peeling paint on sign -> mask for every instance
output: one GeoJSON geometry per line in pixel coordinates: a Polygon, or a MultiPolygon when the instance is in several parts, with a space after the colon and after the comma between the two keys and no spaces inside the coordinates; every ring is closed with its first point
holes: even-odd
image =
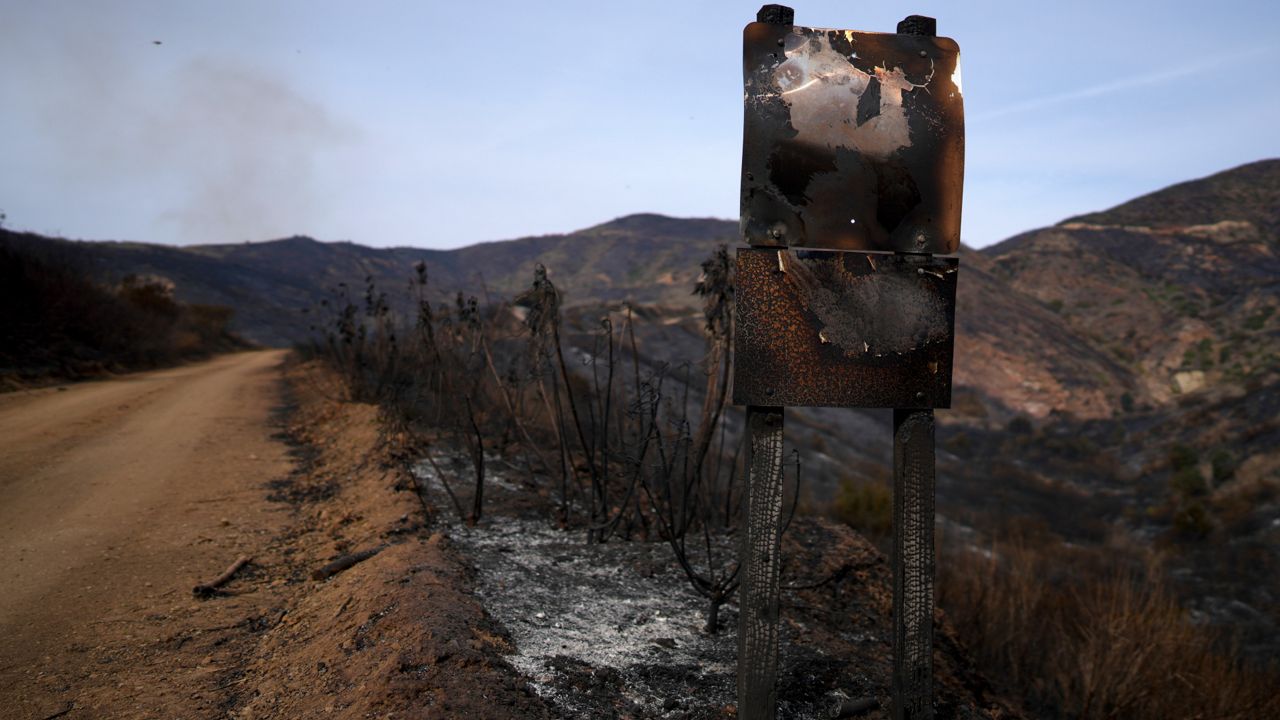
{"type": "Polygon", "coordinates": [[[744,155],[742,189],[742,231],[748,244],[855,250],[875,250],[951,254],[959,248],[964,132],[958,45],[946,38],[822,29],[752,23],[744,31],[744,155]]]}
{"type": "Polygon", "coordinates": [[[847,55],[835,50],[826,36],[809,37],[793,34],[786,38],[785,60],[774,69],[773,78],[777,91],[791,109],[790,116],[799,141],[853,149],[875,157],[886,158],[896,150],[911,145],[909,127],[903,107],[903,93],[927,86],[933,72],[921,84],[910,81],[901,67],[875,67],[870,74],[853,65],[847,55]],[[863,111],[864,101],[875,107],[863,111]]]}

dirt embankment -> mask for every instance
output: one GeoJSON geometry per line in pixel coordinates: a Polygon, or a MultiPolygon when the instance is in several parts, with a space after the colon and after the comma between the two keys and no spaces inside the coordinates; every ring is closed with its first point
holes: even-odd
{"type": "Polygon", "coordinates": [[[392,456],[394,448],[379,437],[376,407],[331,401],[340,391],[316,368],[297,367],[289,375],[298,403],[291,437],[309,451],[299,469],[273,485],[272,498],[292,505],[292,522],[277,539],[280,551],[277,574],[294,590],[277,622],[262,632],[244,661],[240,687],[227,699],[237,718],[347,717],[352,718],[535,718],[552,716],[501,655],[512,650],[501,630],[493,625],[471,591],[471,574],[447,537],[424,529],[425,515],[412,479],[392,456]],[[321,582],[312,575],[335,560],[362,556],[372,550],[378,553],[321,582]]]}
{"type": "Polygon", "coordinates": [[[467,571],[447,542],[422,530],[421,506],[379,448],[374,407],[331,402],[328,387],[299,367],[280,383],[281,352],[239,354],[188,367],[57,389],[23,392],[0,397],[0,555],[7,562],[0,588],[0,679],[7,718],[121,718],[312,717],[331,712],[340,717],[541,717],[547,713],[498,656],[506,641],[488,629],[479,603],[467,594],[467,571]],[[210,600],[194,598],[193,585],[212,579],[241,555],[253,560],[210,600]],[[381,547],[381,553],[324,581],[312,580],[312,572],[354,551],[381,547]],[[296,409],[286,428],[281,406],[288,386],[296,409]]]}

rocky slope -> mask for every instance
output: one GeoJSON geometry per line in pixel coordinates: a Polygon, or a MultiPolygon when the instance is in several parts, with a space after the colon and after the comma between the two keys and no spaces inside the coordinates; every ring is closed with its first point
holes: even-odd
{"type": "Polygon", "coordinates": [[[1014,288],[1057,312],[1071,328],[1135,376],[1139,400],[1165,405],[1173,396],[1217,385],[1239,385],[1248,378],[1269,372],[1280,359],[1280,326],[1273,320],[1280,298],[1280,161],[1263,161],[1154,193],[1106,211],[1076,218],[1052,227],[1023,234],[985,250],[996,272],[1014,288]]]}
{"type": "Polygon", "coordinates": [[[1160,546],[1195,618],[1232,628],[1246,653],[1265,661],[1280,644],[1280,440],[1280,192],[1280,160],[1254,163],[1159,191],[1113,208],[1020,235],[983,251],[991,273],[1053,313],[1077,338],[1115,369],[1094,379],[1111,378],[1108,412],[1074,412],[1047,419],[1025,434],[984,435],[973,427],[952,431],[951,442],[961,435],[970,461],[951,470],[954,504],[970,509],[980,507],[980,494],[972,489],[995,471],[1001,496],[1066,537],[1102,543],[1101,535],[1119,532],[1146,546],[1160,546]]]}

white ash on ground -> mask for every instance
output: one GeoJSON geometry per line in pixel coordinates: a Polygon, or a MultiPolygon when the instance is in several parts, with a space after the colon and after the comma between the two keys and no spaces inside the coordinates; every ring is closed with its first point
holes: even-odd
{"type": "MultiPolygon", "coordinates": [[[[666,543],[614,541],[602,544],[586,544],[583,533],[560,531],[543,519],[489,516],[472,529],[443,514],[451,538],[476,569],[476,591],[490,616],[506,629],[515,651],[506,658],[527,678],[532,688],[567,717],[722,718],[735,701],[737,609],[731,604],[721,608],[719,633],[705,634],[707,601],[694,591],[666,543]]],[[[820,696],[804,702],[781,702],[779,718],[819,718],[834,699],[820,696]]],[[[416,468],[429,493],[444,493],[430,464],[416,468]]],[[[784,636],[783,662],[813,660],[814,649],[787,647],[784,636]]],[[[726,542],[719,549],[725,562],[733,561],[733,547],[726,542]]],[[[517,484],[508,480],[492,486],[507,492],[517,484]]]]}
{"type": "MultiPolygon", "coordinates": [[[[691,589],[685,577],[669,567],[670,548],[658,543],[619,542],[585,545],[580,534],[550,529],[538,522],[503,518],[483,527],[455,532],[454,539],[475,564],[478,574],[477,589],[488,612],[508,630],[517,652],[508,658],[541,695],[572,714],[585,717],[595,703],[585,702],[578,687],[581,673],[612,675],[633,710],[673,710],[685,704],[686,694],[673,695],[672,682],[698,694],[700,703],[721,707],[732,702],[736,645],[730,629],[713,636],[702,633],[704,600],[691,589]]],[[[727,612],[724,619],[732,622],[736,615],[727,612]]]]}

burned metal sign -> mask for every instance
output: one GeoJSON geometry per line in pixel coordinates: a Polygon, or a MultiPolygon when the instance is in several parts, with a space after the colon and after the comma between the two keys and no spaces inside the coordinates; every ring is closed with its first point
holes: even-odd
{"type": "Polygon", "coordinates": [[[894,407],[894,654],[891,716],[896,720],[932,720],[934,409],[950,406],[958,259],[946,256],[959,250],[963,162],[963,114],[958,47],[954,41],[936,37],[936,20],[912,14],[891,34],[795,27],[791,8],[766,4],[744,31],[745,121],[740,228],[749,247],[739,249],[737,261],[734,403],[747,406],[748,465],[739,626],[738,713],[741,720],[774,720],[778,633],[778,556],[781,551],[782,431],[786,406],[894,407]]]}
{"type": "Polygon", "coordinates": [[[773,248],[743,248],[738,250],[736,290],[738,296],[734,404],[766,406],[825,406],[907,408],[950,407],[957,259],[884,253],[788,250],[773,248]]]}
{"type": "Polygon", "coordinates": [[[951,39],[921,35],[873,33],[754,22],[744,30],[745,117],[741,212],[742,233],[748,244],[951,254],[959,248],[964,144],[963,109],[958,45],[951,39]]]}

